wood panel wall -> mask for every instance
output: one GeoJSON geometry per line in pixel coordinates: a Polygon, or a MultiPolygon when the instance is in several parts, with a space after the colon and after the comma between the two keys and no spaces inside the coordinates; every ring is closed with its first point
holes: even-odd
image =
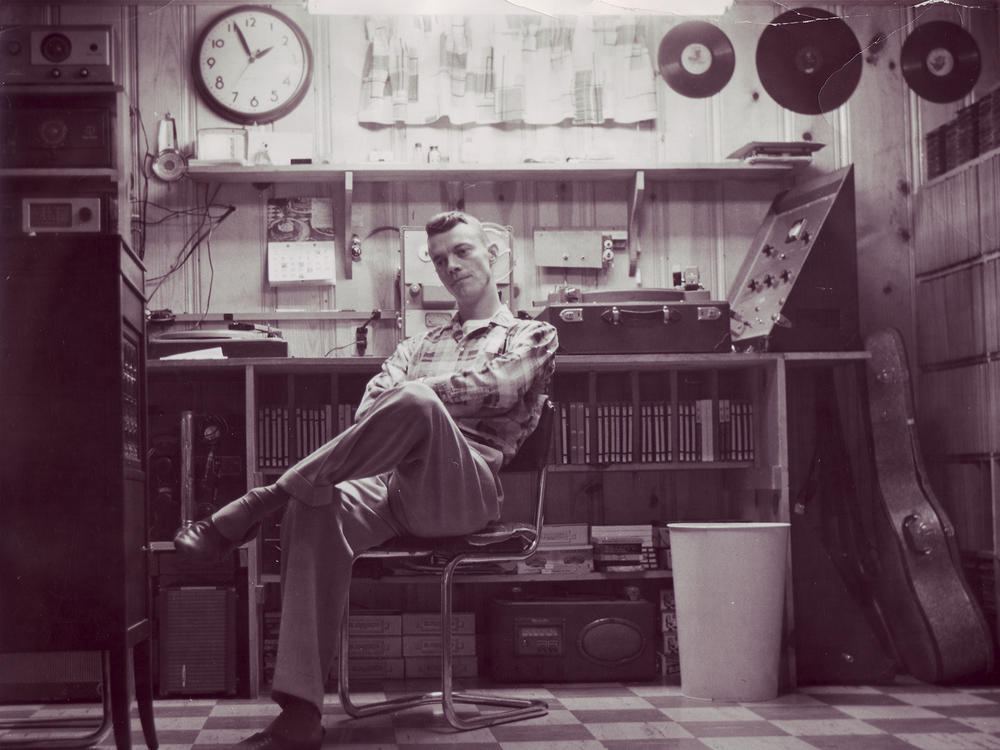
{"type": "MultiPolygon", "coordinates": [[[[356,118],[361,70],[366,44],[361,16],[313,17],[291,0],[271,3],[304,25],[318,60],[311,93],[294,112],[268,128],[314,135],[316,161],[357,162],[373,150],[387,150],[405,160],[414,142],[437,144],[452,160],[477,155],[516,164],[527,154],[556,153],[562,156],[609,155],[621,160],[659,162],[716,162],[747,141],[809,138],[826,144],[808,171],[824,171],[853,162],[856,171],[859,278],[864,329],[893,325],[913,337],[912,193],[922,179],[922,132],[951,117],[962,103],[929,104],[911,94],[901,75],[898,51],[915,23],[942,18],[964,24],[980,41],[984,68],[976,93],[987,91],[997,81],[996,13],[948,3],[910,9],[894,3],[815,4],[843,16],[863,47],[864,65],[860,84],[846,106],[820,116],[804,116],[782,109],[763,89],[753,58],[761,29],[787,5],[743,0],[717,21],[735,46],[737,69],[721,93],[705,100],[682,97],[656,76],[657,120],[639,125],[522,127],[360,126],[356,118]]],[[[339,185],[207,186],[190,180],[164,184],[153,178],[133,185],[133,196],[148,199],[144,237],[135,232],[133,242],[143,246],[151,279],[170,271],[199,225],[194,212],[166,219],[166,209],[196,209],[209,201],[238,210],[161,283],[152,282],[150,306],[189,314],[260,311],[263,323],[268,310],[393,309],[392,281],[399,261],[396,232],[367,233],[384,226],[418,225],[455,197],[437,183],[359,185],[354,192],[354,225],[364,240],[363,257],[336,286],[277,290],[266,285],[263,210],[268,197],[302,194],[340,196],[339,185]]],[[[181,151],[193,153],[197,129],[228,125],[197,100],[188,72],[190,49],[200,28],[229,4],[215,0],[149,4],[81,3],[70,0],[57,6],[15,2],[0,9],[0,22],[111,23],[122,41],[121,78],[132,100],[137,162],[155,151],[156,124],[167,112],[176,117],[181,151]]],[[[669,285],[673,266],[697,265],[714,296],[723,297],[779,184],[670,183],[652,184],[641,224],[640,282],[648,287],[669,285]]],[[[622,258],[609,273],[537,270],[530,241],[535,227],[624,227],[627,222],[627,183],[567,183],[489,182],[464,186],[465,207],[484,219],[514,226],[519,306],[526,307],[561,282],[614,288],[635,285],[622,258]]],[[[355,321],[285,321],[281,324],[295,356],[318,356],[352,341],[355,321]]],[[[653,61],[661,37],[679,18],[656,16],[642,19],[653,61]]],[[[387,353],[396,339],[390,322],[374,326],[370,353],[387,353]]]]}

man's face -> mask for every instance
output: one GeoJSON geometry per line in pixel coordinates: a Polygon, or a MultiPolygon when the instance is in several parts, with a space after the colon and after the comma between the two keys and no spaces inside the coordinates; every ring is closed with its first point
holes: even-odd
{"type": "Polygon", "coordinates": [[[493,284],[491,262],[493,258],[493,250],[485,244],[480,228],[468,224],[460,223],[448,231],[431,237],[428,244],[428,252],[439,278],[444,286],[456,299],[460,306],[474,305],[487,294],[496,296],[496,290],[493,284]]]}

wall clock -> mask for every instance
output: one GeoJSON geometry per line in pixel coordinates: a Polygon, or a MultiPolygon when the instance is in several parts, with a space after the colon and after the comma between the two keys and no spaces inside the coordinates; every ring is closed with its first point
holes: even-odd
{"type": "Polygon", "coordinates": [[[199,35],[193,52],[192,71],[197,91],[210,108],[225,119],[244,124],[271,122],[287,114],[299,104],[309,89],[313,66],[313,58],[308,40],[300,27],[288,17],[272,9],[260,6],[243,5],[226,11],[212,19],[199,35]]]}

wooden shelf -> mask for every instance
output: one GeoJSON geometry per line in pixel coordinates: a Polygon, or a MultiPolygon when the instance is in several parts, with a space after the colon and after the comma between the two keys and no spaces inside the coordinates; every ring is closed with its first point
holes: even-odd
{"type": "Polygon", "coordinates": [[[526,181],[562,182],[569,180],[599,181],[628,180],[631,185],[628,207],[628,243],[629,277],[636,275],[641,254],[638,230],[648,181],[741,181],[782,180],[793,174],[795,165],[749,165],[739,161],[704,163],[673,163],[669,164],[623,163],[612,161],[565,161],[556,163],[484,164],[438,164],[434,165],[395,163],[278,165],[250,165],[189,162],[188,175],[197,182],[251,184],[262,190],[274,183],[337,183],[343,186],[344,228],[343,271],[347,279],[351,278],[350,246],[354,225],[352,212],[355,186],[362,183],[382,183],[436,182],[449,184],[450,203],[457,206],[463,204],[464,183],[526,181]]]}
{"type": "MultiPolygon", "coordinates": [[[[455,579],[458,583],[526,583],[562,581],[576,582],[585,581],[663,579],[671,579],[673,575],[671,570],[662,570],[656,569],[625,572],[602,572],[567,574],[554,573],[550,574],[456,574],[455,579]]],[[[354,576],[354,580],[384,583],[415,584],[437,584],[441,577],[435,573],[386,575],[379,577],[354,576]]]]}
{"type": "Polygon", "coordinates": [[[741,470],[754,468],[753,464],[749,462],[715,461],[687,461],[683,462],[633,462],[611,463],[581,464],[552,464],[549,468],[549,473],[575,473],[599,471],[612,472],[617,471],[667,471],[690,470],[741,470]]]}
{"type": "MultiPolygon", "coordinates": [[[[687,462],[669,462],[582,464],[550,464],[549,473],[562,474],[597,472],[641,472],[664,471],[685,471],[752,470],[757,468],[749,462],[703,461],[691,461],[687,462]]],[[[271,467],[256,469],[264,477],[280,477],[287,469],[271,467]]]]}
{"type": "Polygon", "coordinates": [[[659,165],[622,163],[610,161],[512,164],[441,164],[434,167],[398,163],[318,164],[283,166],[265,165],[249,166],[201,163],[189,165],[188,175],[197,182],[234,183],[343,182],[350,178],[354,183],[442,181],[502,181],[535,180],[561,181],[569,179],[602,180],[630,179],[643,172],[647,180],[764,180],[781,179],[792,174],[794,167],[779,165],[746,165],[740,162],[663,164],[659,165]]]}
{"type": "MultiPolygon", "coordinates": [[[[871,357],[867,351],[837,351],[839,352],[737,353],[633,354],[618,354],[598,355],[586,354],[556,355],[556,373],[585,372],[626,372],[630,370],[711,369],[734,369],[762,366],[780,360],[795,364],[835,364],[852,360],[863,361],[871,357]]],[[[385,357],[374,355],[359,357],[302,358],[286,357],[212,359],[148,360],[149,371],[179,369],[201,369],[253,367],[269,373],[296,372],[334,367],[339,372],[354,372],[375,371],[381,364],[385,357]]],[[[267,319],[267,314],[262,312],[260,319],[267,319]]]]}
{"type": "Polygon", "coordinates": [[[71,168],[67,167],[54,167],[50,168],[33,167],[29,168],[0,168],[0,179],[23,178],[106,178],[113,181],[119,179],[121,174],[118,169],[106,167],[71,168]]]}

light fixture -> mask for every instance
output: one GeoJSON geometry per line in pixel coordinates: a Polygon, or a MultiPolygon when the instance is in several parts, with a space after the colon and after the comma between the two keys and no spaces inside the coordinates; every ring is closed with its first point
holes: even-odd
{"type": "Polygon", "coordinates": [[[476,0],[473,4],[466,0],[411,0],[405,3],[398,0],[307,0],[307,10],[313,14],[344,15],[522,15],[536,13],[553,16],[598,15],[649,15],[716,16],[724,14],[735,0],[476,0]]]}

